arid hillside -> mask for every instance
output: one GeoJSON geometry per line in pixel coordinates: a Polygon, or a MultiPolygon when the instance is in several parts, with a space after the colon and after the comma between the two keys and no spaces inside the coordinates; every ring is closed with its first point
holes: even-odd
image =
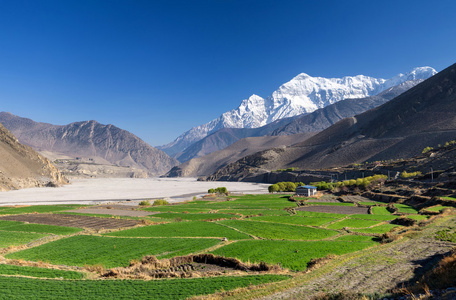
{"type": "Polygon", "coordinates": [[[453,65],[390,101],[378,107],[356,116],[344,119],[302,143],[289,147],[266,150],[244,158],[219,170],[209,179],[214,180],[240,180],[253,174],[281,168],[296,167],[304,169],[321,169],[358,163],[395,159],[409,158],[420,154],[425,147],[438,145],[454,139],[456,135],[456,65],[453,65]]]}
{"type": "Polygon", "coordinates": [[[39,151],[47,151],[62,154],[73,157],[89,157],[95,160],[104,160],[117,166],[140,169],[144,170],[151,175],[159,175],[164,173],[174,166],[178,164],[176,160],[170,157],[164,152],[149,145],[133,134],[127,131],[110,124],[104,125],[94,121],[77,122],[66,125],[54,125],[46,123],[35,122],[32,120],[15,116],[9,113],[2,112],[0,115],[0,122],[14,134],[20,142],[30,146],[39,151]]]}
{"type": "Polygon", "coordinates": [[[0,124],[0,191],[4,191],[12,189],[16,189],[49,185],[53,186],[68,183],[68,182],[51,162],[47,159],[40,155],[31,148],[20,143],[4,126],[0,124]]]}

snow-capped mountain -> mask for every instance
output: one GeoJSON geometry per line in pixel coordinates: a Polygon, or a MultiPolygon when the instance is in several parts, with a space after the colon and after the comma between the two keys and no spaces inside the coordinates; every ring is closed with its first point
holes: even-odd
{"type": "Polygon", "coordinates": [[[239,107],[223,114],[218,118],[208,123],[193,128],[178,137],[175,141],[159,148],[172,155],[177,153],[210,134],[222,128],[255,128],[263,126],[279,119],[310,113],[316,110],[344,99],[353,98],[361,98],[376,95],[387,89],[409,80],[426,79],[436,74],[436,70],[430,67],[419,67],[405,74],[399,74],[389,79],[375,78],[363,75],[351,76],[340,78],[330,78],[314,77],[301,73],[280,87],[265,99],[257,95],[253,95],[242,101],[239,107]]]}

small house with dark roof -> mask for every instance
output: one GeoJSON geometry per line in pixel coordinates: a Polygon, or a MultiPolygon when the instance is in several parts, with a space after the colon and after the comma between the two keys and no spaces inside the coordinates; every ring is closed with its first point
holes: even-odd
{"type": "Polygon", "coordinates": [[[297,196],[304,196],[308,197],[316,195],[317,191],[317,187],[308,185],[304,185],[306,186],[298,186],[295,191],[297,196]]]}

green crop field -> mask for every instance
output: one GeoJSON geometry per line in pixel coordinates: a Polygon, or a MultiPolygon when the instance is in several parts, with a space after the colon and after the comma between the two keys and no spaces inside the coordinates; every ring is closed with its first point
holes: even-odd
{"type": "Polygon", "coordinates": [[[334,241],[347,241],[366,242],[373,242],[375,239],[375,237],[371,236],[360,235],[348,234],[334,239],[334,241]]]}
{"type": "Polygon", "coordinates": [[[179,218],[183,220],[211,220],[224,219],[237,218],[241,217],[233,214],[213,213],[159,213],[161,214],[153,215],[153,217],[154,217],[166,219],[174,219],[179,218]]]}
{"type": "Polygon", "coordinates": [[[352,203],[336,202],[305,202],[305,204],[310,205],[318,205],[335,206],[356,206],[352,203]]]}
{"type": "Polygon", "coordinates": [[[247,235],[237,231],[215,223],[199,221],[183,221],[185,222],[180,222],[156,225],[134,228],[105,234],[105,235],[121,237],[216,237],[221,238],[225,237],[231,240],[246,239],[251,238],[247,235]]]}
{"type": "Polygon", "coordinates": [[[444,209],[455,209],[455,208],[451,206],[446,206],[439,205],[435,206],[426,208],[427,211],[435,212],[439,212],[444,209]]]}
{"type": "Polygon", "coordinates": [[[175,256],[180,256],[200,251],[220,243],[220,240],[214,239],[189,239],[169,238],[165,239],[149,238],[120,238],[80,235],[62,239],[32,248],[6,255],[6,258],[48,262],[54,264],[60,264],[76,266],[93,265],[102,265],[107,268],[122,266],[127,266],[132,259],[139,259],[146,255],[154,255],[160,258],[167,258],[175,256]]]}
{"type": "Polygon", "coordinates": [[[249,220],[256,221],[260,221],[277,223],[290,224],[299,225],[316,226],[320,226],[329,222],[337,220],[336,218],[313,217],[308,217],[293,215],[286,216],[265,216],[255,217],[249,218],[249,220]]]}
{"type": "Polygon", "coordinates": [[[334,223],[327,226],[327,228],[332,229],[342,229],[346,227],[351,228],[364,228],[373,226],[378,224],[382,221],[371,220],[355,219],[348,218],[334,223]]]}
{"type": "Polygon", "coordinates": [[[399,216],[388,214],[389,215],[373,214],[353,214],[355,215],[350,215],[350,218],[353,219],[376,220],[381,221],[390,221],[395,219],[399,216]]]}
{"type": "Polygon", "coordinates": [[[219,213],[238,214],[244,216],[286,216],[291,215],[285,210],[279,210],[273,209],[275,210],[269,209],[221,209],[223,210],[218,210],[219,213]]]}
{"type": "MultiPolygon", "coordinates": [[[[83,231],[78,228],[0,220],[0,248],[27,245],[23,247],[3,250],[4,262],[9,263],[8,258],[76,267],[92,266],[82,273],[44,268],[0,265],[0,288],[2,297],[14,299],[31,299],[35,298],[50,299],[183,299],[197,295],[206,295],[222,290],[226,291],[240,287],[285,280],[290,277],[270,274],[234,277],[220,276],[188,279],[156,280],[94,280],[100,273],[87,271],[91,269],[126,267],[133,261],[141,260],[145,255],[153,255],[160,259],[169,258],[191,254],[208,253],[236,258],[243,262],[277,264],[292,271],[305,271],[310,260],[331,255],[341,255],[378,245],[379,235],[400,225],[384,224],[398,217],[387,211],[385,206],[374,206],[372,215],[364,214],[354,215],[300,211],[296,202],[288,201],[289,196],[281,194],[249,195],[226,198],[221,197],[172,205],[144,207],[140,210],[158,212],[154,215],[145,217],[115,217],[145,220],[144,225],[151,221],[166,223],[119,230],[83,231]],[[40,243],[27,244],[38,239],[40,243]],[[47,280],[27,277],[47,278],[47,280]],[[348,232],[342,228],[350,228],[348,232]]],[[[21,207],[0,207],[0,214],[52,213],[58,215],[79,206],[55,205],[21,207]]],[[[350,203],[313,203],[309,204],[354,206],[350,203]]],[[[427,217],[414,213],[406,216],[420,221],[427,217]]],[[[413,208],[399,204],[398,210],[410,212],[413,208]]],[[[111,216],[80,213],[95,217],[105,218],[111,216]]],[[[453,234],[442,233],[440,238],[447,238],[453,234]]],[[[335,199],[328,194],[327,199],[335,199]]]]}
{"type": "Polygon", "coordinates": [[[374,207],[372,207],[372,213],[375,215],[391,215],[391,214],[387,209],[386,207],[378,206],[374,207]]]}
{"type": "Polygon", "coordinates": [[[25,244],[44,237],[48,235],[48,234],[33,233],[25,232],[17,232],[11,231],[13,232],[1,231],[0,229],[0,248],[5,248],[11,246],[17,246],[25,244]]]}
{"type": "Polygon", "coordinates": [[[259,263],[263,261],[272,264],[279,264],[283,267],[297,271],[301,271],[306,269],[307,264],[311,259],[323,257],[329,254],[339,255],[352,252],[366,248],[376,244],[375,242],[361,242],[345,241],[341,242],[333,241],[313,241],[309,242],[299,241],[282,241],[260,240],[249,240],[245,241],[239,241],[220,248],[211,252],[217,255],[237,258],[243,261],[247,261],[259,263]]]}
{"type": "Polygon", "coordinates": [[[363,233],[378,234],[382,234],[388,232],[392,229],[398,226],[398,225],[387,224],[384,224],[370,228],[362,229],[352,229],[351,231],[363,233]]]}
{"type": "Polygon", "coordinates": [[[394,204],[394,205],[398,210],[401,213],[413,214],[417,214],[418,212],[419,211],[409,205],[401,204],[394,204]]]}
{"type": "Polygon", "coordinates": [[[122,299],[185,299],[189,297],[199,295],[212,294],[218,291],[228,291],[240,287],[245,287],[257,285],[265,283],[286,280],[290,276],[278,275],[255,275],[251,276],[227,277],[213,277],[189,279],[178,279],[149,281],[131,280],[50,280],[10,277],[4,277],[0,276],[0,283],[1,297],[5,299],[122,299]]]}
{"type": "Polygon", "coordinates": [[[48,213],[60,211],[67,210],[75,209],[79,207],[83,207],[83,205],[34,205],[36,206],[14,207],[6,207],[0,210],[0,215],[3,214],[13,214],[34,213],[48,213]]]}
{"type": "Polygon", "coordinates": [[[73,271],[67,271],[54,269],[42,268],[38,267],[20,266],[12,265],[0,264],[0,275],[9,275],[26,276],[42,278],[52,278],[75,279],[82,279],[84,276],[84,274],[79,272],[73,271]]]}
{"type": "Polygon", "coordinates": [[[16,231],[21,232],[42,233],[46,233],[60,235],[66,235],[79,232],[83,230],[83,229],[72,227],[67,227],[50,225],[38,224],[26,224],[21,222],[17,222],[11,221],[11,222],[16,224],[12,224],[9,226],[0,226],[0,231],[16,231]]]}
{"type": "Polygon", "coordinates": [[[309,227],[275,223],[238,220],[227,220],[218,222],[219,223],[235,228],[243,232],[259,237],[269,239],[280,239],[303,240],[317,240],[326,238],[338,234],[337,231],[309,227]]]}

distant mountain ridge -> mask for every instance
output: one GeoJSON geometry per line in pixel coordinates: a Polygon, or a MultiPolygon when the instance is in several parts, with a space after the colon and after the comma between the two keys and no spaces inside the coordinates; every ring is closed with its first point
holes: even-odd
{"type": "Polygon", "coordinates": [[[173,156],[208,135],[223,128],[257,128],[280,119],[312,112],[316,110],[344,99],[355,98],[361,98],[376,95],[389,88],[410,80],[426,79],[438,73],[431,67],[419,67],[405,74],[399,74],[389,79],[375,78],[363,75],[351,76],[340,78],[332,78],[312,77],[304,73],[298,75],[288,82],[279,87],[273,94],[265,99],[259,96],[254,95],[242,101],[239,107],[223,114],[218,118],[208,123],[193,128],[181,135],[173,142],[158,148],[173,156]]]}
{"type": "Polygon", "coordinates": [[[385,104],[353,117],[344,119],[301,143],[285,148],[275,148],[256,153],[223,167],[209,177],[209,180],[246,180],[263,181],[262,173],[279,168],[295,167],[305,169],[323,169],[370,161],[378,161],[413,157],[421,153],[424,148],[430,146],[436,146],[455,139],[456,135],[456,63],[385,104]]]}
{"type": "Polygon", "coordinates": [[[149,145],[133,134],[127,131],[110,124],[104,125],[94,121],[77,122],[66,125],[54,125],[46,123],[39,123],[27,118],[23,118],[4,112],[0,112],[0,122],[14,134],[21,142],[41,151],[42,150],[75,156],[100,157],[107,161],[120,166],[125,166],[137,168],[147,171],[151,175],[160,175],[168,171],[168,170],[179,163],[176,160],[170,157],[165,153],[149,145]]]}

